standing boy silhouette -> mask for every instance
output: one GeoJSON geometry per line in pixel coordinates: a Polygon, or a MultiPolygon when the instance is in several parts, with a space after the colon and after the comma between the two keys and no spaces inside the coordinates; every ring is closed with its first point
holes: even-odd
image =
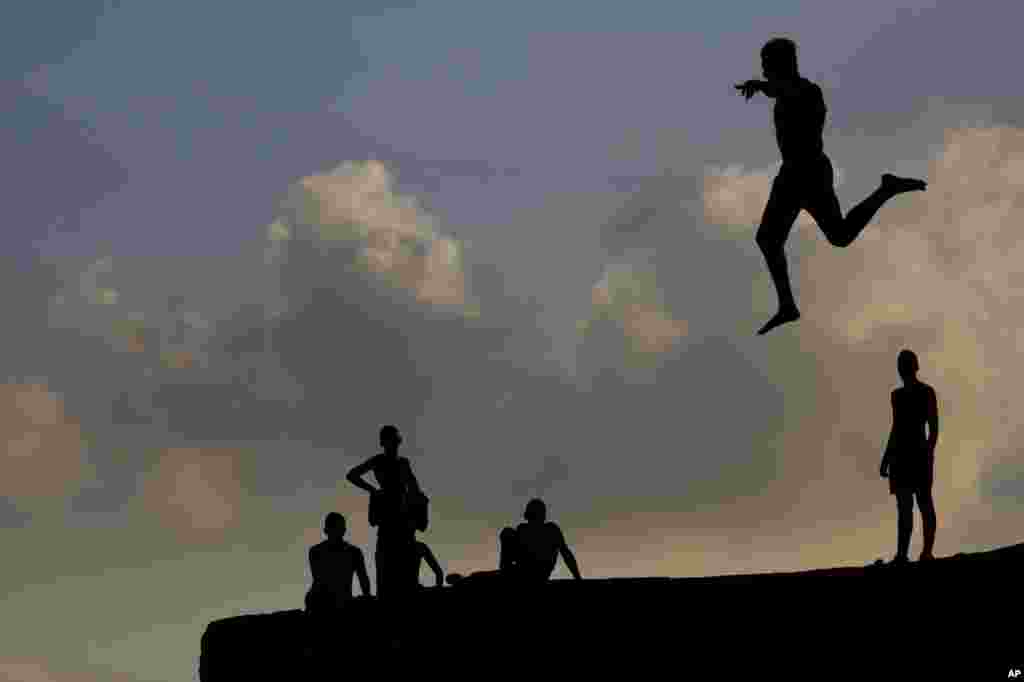
{"type": "Polygon", "coordinates": [[[893,423],[880,468],[880,476],[889,479],[890,492],[896,497],[898,514],[897,550],[893,563],[899,564],[908,562],[909,545],[913,528],[913,510],[915,497],[922,517],[924,543],[920,559],[924,561],[932,559],[937,521],[932,492],[934,473],[934,455],[939,432],[937,399],[935,390],[918,378],[919,365],[917,355],[908,349],[899,353],[897,360],[898,371],[905,384],[891,392],[893,423]]]}

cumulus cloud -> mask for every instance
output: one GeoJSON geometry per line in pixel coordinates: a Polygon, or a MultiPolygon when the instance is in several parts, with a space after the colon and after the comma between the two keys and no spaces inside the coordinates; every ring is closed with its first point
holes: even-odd
{"type": "MultiPolygon", "coordinates": [[[[297,183],[306,194],[308,211],[304,215],[323,243],[340,242],[357,246],[356,264],[367,272],[379,275],[397,287],[407,290],[420,302],[441,306],[460,307],[467,305],[465,274],[462,262],[462,245],[459,240],[438,233],[437,220],[422,210],[413,197],[395,192],[393,175],[383,163],[371,160],[364,162],[345,162],[331,172],[307,176],[297,183]]],[[[278,218],[271,226],[269,237],[277,242],[287,240],[293,233],[286,222],[278,218]]]]}
{"type": "Polygon", "coordinates": [[[71,416],[66,414],[62,398],[42,383],[12,384],[0,384],[0,430],[3,434],[3,446],[0,458],[0,494],[16,499],[59,496],[72,492],[84,473],[85,462],[83,453],[84,443],[80,424],[71,416]]]}
{"type": "Polygon", "coordinates": [[[143,501],[148,510],[157,515],[161,524],[178,534],[185,543],[220,540],[223,532],[238,521],[238,510],[243,494],[238,477],[238,461],[242,454],[239,450],[227,448],[174,447],[162,450],[153,469],[149,472],[143,484],[142,495],[143,501]]]}
{"type": "Polygon", "coordinates": [[[599,320],[612,320],[628,340],[631,352],[638,356],[653,355],[668,352],[688,333],[687,321],[674,318],[663,303],[663,295],[657,284],[653,270],[638,268],[630,264],[608,266],[600,279],[592,288],[592,319],[581,322],[580,331],[585,335],[591,331],[599,320]]]}
{"type": "Polygon", "coordinates": [[[139,263],[132,263],[132,259],[116,259],[106,256],[92,261],[79,272],[68,276],[65,283],[49,299],[49,323],[53,329],[70,329],[107,344],[111,351],[150,355],[154,364],[169,368],[191,367],[201,354],[201,346],[210,331],[210,323],[203,313],[191,306],[208,305],[210,301],[201,299],[193,293],[189,298],[175,292],[191,282],[179,273],[159,273],[154,269],[138,271],[139,263]]]}
{"type": "Polygon", "coordinates": [[[465,351],[480,361],[506,342],[493,331],[463,325],[479,316],[475,298],[469,295],[464,242],[439,230],[438,223],[413,197],[397,192],[391,171],[377,161],[344,163],[329,173],[310,175],[293,184],[259,244],[246,243],[234,259],[158,259],[101,257],[78,267],[64,263],[63,284],[49,297],[47,322],[67,362],[50,359],[47,368],[78,396],[89,390],[91,417],[107,437],[120,426],[151,425],[148,446],[160,446],[170,434],[187,440],[274,441],[290,435],[309,442],[340,444],[347,436],[340,424],[411,421],[429,395],[436,361],[458,367],[465,351]],[[105,402],[115,423],[102,424],[105,402]],[[67,350],[83,353],[72,363],[67,350]]]}

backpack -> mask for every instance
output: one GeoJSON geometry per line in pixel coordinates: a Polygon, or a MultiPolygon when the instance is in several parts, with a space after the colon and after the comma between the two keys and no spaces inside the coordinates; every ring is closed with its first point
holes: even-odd
{"type": "Polygon", "coordinates": [[[421,532],[426,530],[429,523],[429,499],[425,494],[413,492],[410,497],[407,504],[407,511],[410,520],[414,528],[421,532]]]}
{"type": "MultiPolygon", "coordinates": [[[[429,524],[429,498],[421,492],[412,491],[407,496],[403,508],[412,527],[421,532],[425,531],[429,524]]],[[[370,495],[368,519],[370,525],[374,527],[378,526],[385,512],[384,508],[386,495],[379,492],[370,495]]],[[[402,466],[411,473],[411,468],[408,461],[403,458],[402,466]]]]}

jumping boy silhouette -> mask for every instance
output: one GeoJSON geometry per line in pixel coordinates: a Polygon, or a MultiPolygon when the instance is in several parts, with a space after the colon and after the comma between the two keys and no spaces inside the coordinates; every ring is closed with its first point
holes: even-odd
{"type": "Polygon", "coordinates": [[[784,248],[789,233],[801,209],[807,210],[832,245],[844,248],[852,243],[886,201],[900,193],[925,190],[926,182],[883,173],[880,186],[844,217],[834,190],[834,173],[831,161],[824,152],[822,137],[827,110],[820,87],[799,74],[795,42],[785,38],[774,38],[766,43],[761,50],[762,71],[766,80],[749,80],[734,87],[748,100],[758,91],[775,100],[773,116],[776,137],[782,158],[782,165],[773,183],[755,240],[764,256],[778,296],[780,310],[757,331],[760,336],[780,325],[797,320],[800,316],[791,288],[784,248]]]}

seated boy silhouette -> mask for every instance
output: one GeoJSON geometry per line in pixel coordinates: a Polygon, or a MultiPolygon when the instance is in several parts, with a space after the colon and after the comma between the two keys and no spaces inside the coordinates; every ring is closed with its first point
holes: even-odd
{"type": "MultiPolygon", "coordinates": [[[[576,581],[582,579],[575,556],[567,545],[563,532],[557,523],[547,520],[547,507],[541,499],[533,499],[527,505],[524,513],[525,523],[520,523],[517,528],[505,527],[499,534],[500,551],[498,571],[475,572],[471,577],[478,577],[499,575],[529,584],[541,584],[548,581],[560,555],[576,581]]],[[[463,577],[453,573],[449,578],[450,583],[458,582],[463,577]]]]}
{"type": "Polygon", "coordinates": [[[325,517],[324,531],[327,536],[326,540],[310,548],[309,553],[309,561],[313,582],[305,601],[307,613],[314,615],[328,614],[343,608],[345,604],[353,598],[353,577],[358,577],[363,596],[370,596],[370,584],[362,550],[344,540],[346,529],[346,520],[340,513],[331,512],[325,517]]]}

